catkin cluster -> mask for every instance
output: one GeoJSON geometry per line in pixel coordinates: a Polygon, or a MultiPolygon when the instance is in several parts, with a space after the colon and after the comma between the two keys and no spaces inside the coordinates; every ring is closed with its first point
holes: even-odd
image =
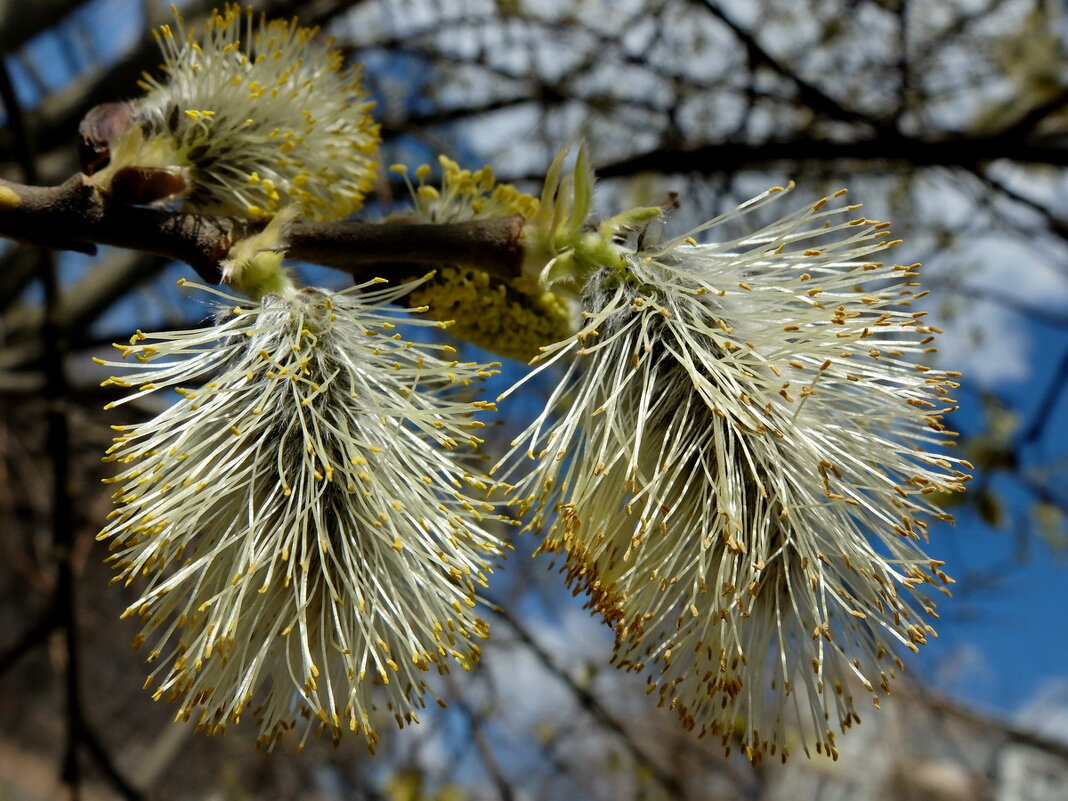
{"type": "Polygon", "coordinates": [[[652,231],[660,209],[636,208],[592,225],[593,178],[582,152],[569,173],[562,154],[550,168],[540,200],[443,157],[437,186],[427,166],[416,171],[408,219],[431,225],[513,215],[523,221],[522,273],[506,279],[442,255],[438,269],[424,276],[386,275],[344,291],[300,287],[282,265],[287,225],[295,219],[339,220],[359,209],[373,179],[378,137],[358,75],[308,29],[227,6],[194,30],[179,22],[158,32],[166,77],[150,78],[94,182],[112,200],[123,169],[167,170],[183,189],[157,201],[192,211],[272,221],[261,233],[236,245],[223,264],[225,280],[249,299],[214,288],[213,321],[201,329],[134,335],[109,383],[131,390],[118,404],[170,389],[178,398],[153,419],[120,429],[107,460],[117,463],[115,509],[102,534],[119,579],[142,591],[126,613],[140,620],[153,693],[211,734],[251,716],[267,749],[287,733],[362,734],[373,748],[383,717],[412,723],[434,690],[427,673],[472,665],[489,630],[477,611],[481,593],[509,547],[504,530],[515,515],[565,567],[567,580],[615,632],[614,664],[648,676],[648,689],[690,729],[740,744],[752,760],[787,754],[795,731],[819,752],[837,756],[836,731],[859,721],[856,696],[886,694],[905,650],[915,650],[932,635],[933,599],[951,580],[923,550],[931,520],[946,520],[936,499],[963,489],[970,464],[943,454],[955,435],[944,426],[958,375],[929,364],[938,330],[919,307],[918,267],[887,260],[896,244],[886,224],[865,218],[838,194],[799,207],[739,238],[715,240],[715,229],[779,202],[788,192],[777,186],[680,238],[659,241],[652,231]],[[477,455],[484,420],[540,372],[559,367],[559,383],[492,472],[477,455]],[[459,338],[531,365],[494,403],[478,399],[477,388],[501,366],[458,359],[454,348],[426,335],[445,328],[459,338]]]}

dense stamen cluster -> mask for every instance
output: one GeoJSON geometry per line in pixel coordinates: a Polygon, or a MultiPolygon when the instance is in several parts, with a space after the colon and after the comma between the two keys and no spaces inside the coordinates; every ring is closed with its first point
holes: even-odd
{"type": "Polygon", "coordinates": [[[519,215],[529,219],[537,212],[538,200],[532,196],[521,192],[511,184],[497,184],[492,169],[486,166],[474,171],[462,169],[457,162],[445,156],[439,156],[438,162],[442,172],[439,188],[425,182],[432,172],[430,165],[424,164],[415,170],[417,185],[413,185],[407,176],[407,168],[403,165],[393,165],[390,170],[404,177],[415,206],[414,213],[420,220],[429,223],[450,223],[501,216],[519,215]]]}
{"type": "Polygon", "coordinates": [[[388,305],[413,287],[377,288],[375,280],[347,294],[305,289],[249,305],[225,293],[214,327],[133,338],[122,354],[137,360],[137,375],[109,381],[137,390],[119,404],[173,386],[182,398],[146,423],[122,427],[108,458],[125,466],[115,478],[117,508],[100,538],[108,541],[119,580],[147,579],[144,593],[127,611],[144,624],[136,644],[150,639],[155,697],[177,701],[180,715],[215,734],[248,712],[260,721],[260,744],[269,748],[300,719],[337,739],[345,729],[364,734],[372,748],[377,739],[379,698],[400,725],[414,720],[428,690],[424,672],[454,663],[468,669],[488,628],[474,612],[476,594],[505,546],[496,532],[501,517],[485,499],[486,485],[461,452],[478,442],[475,413],[493,404],[470,400],[468,386],[495,372],[492,367],[451,361],[448,346],[413,345],[398,334],[397,323],[434,325],[388,305]]]}
{"type": "MultiPolygon", "coordinates": [[[[961,490],[967,476],[936,450],[953,442],[941,419],[953,406],[954,375],[918,364],[938,332],[908,305],[917,298],[916,267],[870,260],[893,245],[885,224],[863,218],[842,219],[857,207],[835,206],[829,197],[742,239],[703,247],[690,238],[627,251],[624,261],[594,273],[585,287],[582,331],[545,349],[544,364],[574,358],[544,411],[515,443],[539,463],[518,482],[516,497],[537,510],[530,527],[547,531],[541,551],[565,554],[568,578],[616,632],[615,664],[650,674],[649,687],[687,726],[730,742],[742,724],[741,743],[751,759],[787,751],[785,719],[792,708],[820,752],[837,755],[832,724],[845,728],[857,719],[853,692],[886,693],[899,662],[893,652],[899,645],[914,650],[934,633],[921,614],[935,614],[924,586],[942,590],[949,577],[918,548],[927,535],[925,517],[948,518],[929,500],[932,494],[961,490]]],[[[774,189],[727,216],[741,215],[774,199],[774,189]]]]}
{"type": "Polygon", "coordinates": [[[295,21],[270,20],[234,3],[212,12],[198,35],[186,29],[176,10],[176,30],[166,25],[154,33],[164,55],[163,80],[146,75],[140,85],[148,94],[135,102],[135,123],[113,150],[111,166],[96,178],[98,185],[107,186],[112,174],[126,166],[183,169],[188,187],[181,201],[188,210],[253,218],[268,216],[288,205],[298,206],[302,217],[325,220],[340,219],[360,208],[374,180],[378,128],[369,115],[371,105],[360,83],[359,69],[344,69],[342,55],[315,40],[316,29],[300,28],[295,21]]]}
{"type": "MultiPolygon", "coordinates": [[[[453,335],[502,356],[528,361],[536,355],[540,346],[571,334],[574,327],[574,310],[571,301],[541,286],[537,273],[505,280],[473,267],[443,264],[433,279],[420,286],[412,295],[411,302],[428,305],[433,319],[455,321],[449,332],[453,335]]],[[[425,183],[431,172],[429,165],[423,165],[416,170],[417,186],[411,183],[403,166],[397,164],[392,170],[404,175],[415,205],[412,216],[425,223],[454,223],[500,216],[518,215],[530,220],[536,213],[539,201],[508,184],[496,184],[492,171],[488,166],[475,171],[461,169],[457,163],[443,156],[438,159],[442,172],[440,188],[425,183]]]]}

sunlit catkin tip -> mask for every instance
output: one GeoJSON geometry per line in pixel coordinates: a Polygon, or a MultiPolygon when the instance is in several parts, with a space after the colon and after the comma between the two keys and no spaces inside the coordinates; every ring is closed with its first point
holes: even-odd
{"type": "Polygon", "coordinates": [[[467,441],[473,415],[485,411],[462,386],[476,382],[484,365],[445,360],[434,345],[416,346],[396,336],[398,325],[427,325],[391,305],[413,288],[409,284],[386,289],[370,281],[345,294],[309,289],[250,303],[211,289],[224,302],[212,327],[148,336],[129,352],[133,362],[108,362],[136,374],[129,384],[142,387],[119,404],[163,388],[193,387],[151,421],[125,427],[114,448],[123,470],[115,477],[117,510],[100,536],[108,541],[121,580],[143,584],[142,596],[129,607],[142,619],[141,639],[156,639],[151,684],[179,705],[179,716],[212,722],[201,729],[211,733],[255,708],[263,746],[269,748],[295,726],[339,738],[354,718],[370,744],[375,741],[379,707],[407,716],[421,707],[430,664],[438,671],[474,662],[484,626],[475,614],[474,576],[488,576],[506,548],[486,522],[488,481],[455,443],[467,441]],[[450,652],[436,648],[443,625],[450,633],[450,652]],[[424,655],[419,663],[395,657],[412,652],[424,655]],[[384,676],[382,684],[357,677],[384,676]]]}
{"type": "MultiPolygon", "coordinates": [[[[565,554],[568,582],[584,592],[616,633],[616,665],[650,673],[649,686],[689,730],[741,743],[752,759],[779,752],[795,735],[829,754],[836,750],[827,722],[844,729],[857,721],[853,695],[885,693],[901,664],[894,651],[918,649],[934,632],[922,620],[934,610],[927,593],[943,590],[948,578],[922,551],[930,519],[946,519],[930,498],[964,489],[966,463],[940,454],[944,415],[954,409],[952,374],[918,366],[937,330],[914,308],[915,284],[898,266],[870,260],[884,245],[875,226],[849,224],[850,208],[830,203],[805,206],[739,240],[697,246],[696,231],[666,243],[616,244],[626,265],[606,264],[583,285],[584,329],[544,350],[538,370],[567,363],[565,376],[536,420],[515,441],[502,480],[515,480],[517,503],[551,518],[540,551],[565,554]]],[[[738,218],[784,196],[777,190],[759,196],[697,230],[738,218]]]]}
{"type": "Polygon", "coordinates": [[[93,180],[104,191],[114,190],[113,182],[130,168],[179,169],[185,180],[176,199],[187,210],[257,219],[271,216],[284,206],[298,206],[302,217],[325,220],[340,219],[360,208],[373,182],[379,133],[369,113],[372,105],[360,84],[359,69],[342,69],[342,56],[315,37],[316,31],[298,26],[295,21],[273,20],[244,11],[235,3],[214,11],[199,29],[187,29],[178,13],[174,32],[166,25],[156,38],[164,59],[161,78],[146,77],[142,84],[147,96],[133,102],[129,126],[110,143],[110,165],[96,173],[93,180]]]}

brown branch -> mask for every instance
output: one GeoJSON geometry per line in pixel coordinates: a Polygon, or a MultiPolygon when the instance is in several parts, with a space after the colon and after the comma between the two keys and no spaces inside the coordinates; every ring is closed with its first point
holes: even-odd
{"type": "Polygon", "coordinates": [[[365,223],[348,221],[335,223],[295,223],[287,233],[289,256],[294,259],[341,269],[356,275],[366,274],[385,264],[409,265],[413,263],[431,265],[446,263],[474,266],[502,278],[518,277],[521,269],[523,217],[513,216],[446,224],[365,223]]]}
{"type": "MultiPolygon", "coordinates": [[[[40,246],[94,253],[97,243],[127,248],[186,262],[207,281],[218,282],[220,277],[218,265],[235,242],[259,230],[262,226],[237,219],[182,213],[159,208],[132,206],[107,201],[84,175],[79,174],[57,187],[36,187],[0,180],[0,236],[40,246]]],[[[501,217],[454,224],[381,224],[349,221],[294,223],[287,231],[287,255],[292,259],[337,268],[358,277],[380,272],[385,265],[411,266],[448,263],[474,266],[500,277],[518,276],[522,259],[522,217],[501,217]]]]}
{"type": "Polygon", "coordinates": [[[168,212],[161,209],[108,204],[85,175],[77,174],[58,187],[34,187],[0,181],[0,235],[38,246],[94,253],[96,243],[135,249],[184,261],[209,280],[242,229],[231,220],[168,212]]]}
{"type": "Polygon", "coordinates": [[[1068,167],[1068,148],[1054,141],[1044,142],[1019,137],[962,135],[938,140],[918,139],[885,129],[871,138],[844,142],[808,137],[753,143],[727,142],[684,150],[653,150],[598,168],[598,176],[603,178],[627,176],[642,172],[719,174],[727,170],[760,167],[778,163],[788,163],[793,171],[802,162],[873,162],[883,165],[901,164],[911,168],[933,166],[962,167],[971,169],[994,160],[1005,159],[1018,164],[1040,164],[1068,167]]]}

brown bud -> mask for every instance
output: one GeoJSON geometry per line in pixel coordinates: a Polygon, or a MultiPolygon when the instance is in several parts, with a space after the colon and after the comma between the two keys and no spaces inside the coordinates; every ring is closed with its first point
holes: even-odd
{"type": "Polygon", "coordinates": [[[98,105],[88,111],[79,126],[79,155],[83,173],[90,176],[109,164],[111,147],[133,123],[135,106],[132,102],[111,102],[98,105]]]}
{"type": "Polygon", "coordinates": [[[187,181],[182,170],[175,168],[123,167],[116,171],[110,182],[107,194],[113,202],[128,205],[146,205],[162,200],[180,195],[187,190],[187,181]]]}

